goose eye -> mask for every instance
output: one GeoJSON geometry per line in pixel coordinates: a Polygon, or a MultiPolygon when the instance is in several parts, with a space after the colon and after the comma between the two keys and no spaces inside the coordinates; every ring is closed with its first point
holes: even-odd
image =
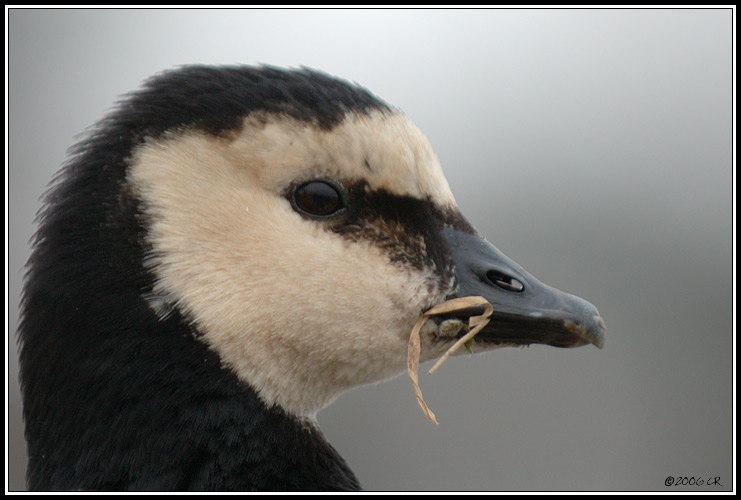
{"type": "Polygon", "coordinates": [[[327,182],[323,181],[312,181],[298,187],[295,191],[293,198],[294,206],[304,213],[314,216],[329,216],[334,214],[344,208],[344,204],[338,189],[327,182]]]}

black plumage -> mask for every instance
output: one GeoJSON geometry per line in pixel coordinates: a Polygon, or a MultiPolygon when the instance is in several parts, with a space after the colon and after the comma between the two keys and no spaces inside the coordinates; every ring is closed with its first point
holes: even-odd
{"type": "MultiPolygon", "coordinates": [[[[494,307],[488,325],[476,336],[477,350],[538,343],[561,347],[604,344],[605,325],[594,305],[541,283],[478,234],[459,211],[429,143],[408,120],[366,90],[312,70],[285,71],[272,68],[190,66],[158,75],[127,97],[76,146],[45,197],[24,286],[19,330],[20,374],[29,458],[28,487],[37,490],[357,490],[359,481],[321,433],[312,417],[343,391],[403,372],[408,333],[421,313],[446,299],[481,295],[494,307]],[[253,262],[279,246],[285,252],[253,262]],[[303,303],[302,315],[292,310],[293,300],[303,303]],[[364,301],[363,316],[352,307],[364,301]]],[[[456,339],[435,329],[445,320],[456,324],[483,311],[472,308],[429,320],[427,360],[456,339]]]]}
{"type": "Polygon", "coordinates": [[[127,162],[133,148],[141,142],[184,127],[196,128],[216,135],[240,126],[240,118],[256,111],[280,113],[327,128],[338,122],[346,111],[364,112],[370,109],[386,109],[386,105],[366,91],[310,70],[290,72],[267,68],[224,68],[188,67],[152,78],[141,90],[129,96],[72,151],[72,158],[57,176],[44,202],[25,281],[20,329],[20,369],[29,457],[28,484],[32,490],[169,490],[173,489],[286,490],[358,489],[357,479],[320,433],[277,408],[267,408],[250,388],[221,366],[218,357],[197,338],[199,334],[177,311],[160,321],[144,299],[154,280],[143,263],[147,248],[144,216],[126,181],[127,162]]]}

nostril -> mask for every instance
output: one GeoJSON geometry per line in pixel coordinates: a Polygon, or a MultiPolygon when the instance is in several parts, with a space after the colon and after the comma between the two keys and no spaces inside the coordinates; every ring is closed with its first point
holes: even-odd
{"type": "Polygon", "coordinates": [[[524,284],[520,281],[516,279],[498,271],[491,270],[486,273],[487,279],[493,284],[506,291],[518,293],[524,291],[524,284]]]}

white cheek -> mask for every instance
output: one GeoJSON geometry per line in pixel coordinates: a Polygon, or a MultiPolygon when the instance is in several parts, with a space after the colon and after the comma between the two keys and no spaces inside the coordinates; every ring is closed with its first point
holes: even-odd
{"type": "Polygon", "coordinates": [[[147,262],[158,280],[150,304],[162,311],[174,303],[195,324],[210,347],[218,353],[225,364],[269,404],[278,404],[295,415],[311,416],[344,391],[355,386],[389,378],[405,371],[408,336],[423,306],[442,297],[429,298],[429,275],[396,267],[378,248],[367,242],[349,242],[296,214],[285,199],[265,190],[242,164],[236,166],[217,139],[192,134],[141,148],[131,166],[129,180],[140,195],[151,225],[148,237],[153,250],[147,262]]]}

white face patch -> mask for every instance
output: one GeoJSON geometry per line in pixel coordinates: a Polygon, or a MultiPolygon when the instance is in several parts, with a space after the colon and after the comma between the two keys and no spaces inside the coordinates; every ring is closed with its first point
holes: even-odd
{"type": "Polygon", "coordinates": [[[384,189],[394,194],[422,199],[428,198],[441,207],[456,207],[455,201],[436,155],[428,141],[418,128],[403,115],[375,111],[368,114],[348,114],[342,123],[329,131],[319,129],[301,121],[258,113],[246,120],[243,129],[228,147],[234,161],[238,163],[250,158],[254,162],[250,167],[266,187],[278,188],[298,179],[320,177],[366,180],[370,189],[384,189]]]}
{"type": "MultiPolygon", "coordinates": [[[[244,128],[224,139],[198,131],[175,133],[141,145],[133,154],[127,180],[141,201],[148,226],[148,241],[152,249],[146,264],[158,280],[149,299],[161,315],[169,307],[178,307],[197,327],[206,343],[218,353],[224,364],[254,389],[267,404],[277,404],[294,415],[310,417],[348,388],[394,377],[405,370],[409,334],[422,309],[443,300],[450,288],[440,289],[432,270],[421,270],[391,262],[387,254],[367,240],[349,241],[294,211],[284,192],[296,181],[324,178],[364,180],[370,189],[383,189],[396,194],[431,200],[443,207],[456,207],[438,161],[423,135],[401,115],[376,112],[366,115],[352,115],[329,132],[292,118],[258,115],[245,120],[244,128]]],[[[445,350],[445,344],[433,346],[423,340],[422,359],[430,359],[445,350]]],[[[432,337],[433,325],[423,331],[423,339],[432,337]]]]}

